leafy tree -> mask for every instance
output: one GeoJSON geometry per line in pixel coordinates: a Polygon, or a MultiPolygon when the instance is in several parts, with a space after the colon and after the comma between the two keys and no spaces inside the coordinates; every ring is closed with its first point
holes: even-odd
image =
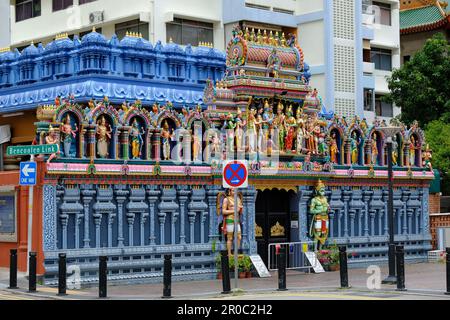
{"type": "Polygon", "coordinates": [[[450,122],[445,122],[442,120],[434,120],[427,125],[425,129],[426,140],[432,150],[432,163],[434,168],[438,168],[440,171],[442,179],[441,190],[442,194],[450,194],[450,126],[450,122]]]}
{"type": "Polygon", "coordinates": [[[416,119],[423,128],[428,122],[439,119],[450,122],[450,46],[442,33],[438,33],[432,38],[427,40],[423,48],[414,55],[410,61],[405,63],[401,68],[393,71],[392,76],[388,78],[388,86],[391,92],[384,99],[389,102],[394,103],[401,108],[402,112],[401,117],[402,122],[409,124],[416,119]]]}

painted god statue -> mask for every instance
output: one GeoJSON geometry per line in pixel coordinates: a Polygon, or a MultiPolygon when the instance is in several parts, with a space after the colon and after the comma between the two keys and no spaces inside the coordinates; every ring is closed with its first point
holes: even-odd
{"type": "Polygon", "coordinates": [[[295,133],[297,125],[296,119],[293,116],[293,114],[292,105],[290,105],[287,110],[286,115],[287,118],[285,122],[286,133],[285,144],[285,151],[288,152],[292,152],[293,148],[293,144],[295,136],[295,133]]]}
{"type": "Polygon", "coordinates": [[[423,167],[425,168],[429,168],[432,172],[433,170],[431,161],[432,159],[432,150],[430,149],[428,143],[426,147],[426,148],[423,154],[423,167]]]}
{"type": "Polygon", "coordinates": [[[296,120],[297,124],[296,149],[297,153],[301,153],[303,149],[303,143],[305,135],[305,129],[304,124],[305,126],[304,120],[302,116],[302,111],[300,107],[297,109],[296,120]]]}
{"type": "Polygon", "coordinates": [[[411,166],[415,166],[415,160],[416,146],[416,142],[414,136],[411,136],[410,140],[409,151],[409,165],[411,166]]]}
{"type": "Polygon", "coordinates": [[[280,100],[278,104],[277,109],[277,114],[273,122],[274,127],[278,130],[278,146],[280,150],[284,150],[285,142],[286,131],[285,126],[285,116],[283,112],[284,111],[284,107],[280,100]]]}
{"type": "Polygon", "coordinates": [[[255,121],[256,123],[256,111],[253,107],[248,113],[247,126],[247,131],[249,147],[249,153],[254,153],[257,151],[256,148],[256,139],[257,135],[256,126],[255,121]]]}
{"type": "Polygon", "coordinates": [[[358,164],[358,157],[359,157],[358,153],[359,145],[359,140],[356,131],[353,131],[350,138],[350,142],[351,160],[351,164],[358,164]]]}
{"type": "Polygon", "coordinates": [[[234,238],[234,227],[235,219],[237,219],[237,223],[238,243],[238,247],[240,247],[241,239],[241,228],[240,223],[243,210],[242,200],[238,195],[237,200],[237,204],[235,204],[234,194],[236,191],[233,189],[227,189],[226,196],[223,201],[222,208],[222,214],[224,218],[223,230],[227,237],[227,248],[229,256],[233,256],[231,251],[234,238]],[[237,218],[235,215],[235,205],[237,206],[237,218]]]}
{"type": "Polygon", "coordinates": [[[60,140],[57,133],[56,128],[54,128],[50,125],[48,133],[45,139],[45,143],[48,144],[55,144],[59,147],[57,147],[57,152],[50,155],[47,161],[47,165],[48,164],[60,154],[60,148],[59,143],[60,145],[60,140]]]}
{"type": "Polygon", "coordinates": [[[239,108],[237,111],[237,116],[235,120],[235,134],[236,140],[235,138],[236,143],[236,147],[238,151],[242,150],[243,144],[244,134],[243,127],[244,129],[246,123],[245,122],[242,118],[242,112],[239,108]]]}
{"type": "Polygon", "coordinates": [[[107,158],[109,155],[109,145],[110,143],[112,130],[110,126],[106,121],[105,117],[103,116],[98,120],[97,125],[96,133],[97,139],[97,155],[101,158],[107,158]]]}
{"type": "Polygon", "coordinates": [[[132,124],[131,131],[130,129],[131,151],[132,159],[140,159],[142,154],[142,148],[144,144],[143,138],[144,132],[142,127],[139,127],[139,124],[136,118],[135,118],[132,124]]]}
{"type": "Polygon", "coordinates": [[[173,136],[173,129],[172,127],[172,132],[170,132],[169,123],[168,125],[167,121],[168,120],[164,121],[161,133],[162,142],[163,154],[163,160],[170,160],[170,154],[171,150],[170,146],[170,142],[173,136]]]}
{"type": "Polygon", "coordinates": [[[397,139],[394,135],[392,138],[392,161],[393,165],[398,165],[398,144],[397,139]]]}
{"type": "Polygon", "coordinates": [[[338,162],[338,158],[339,150],[337,141],[337,137],[335,132],[333,132],[331,136],[330,145],[330,161],[337,164],[338,162]]]}
{"type": "Polygon", "coordinates": [[[310,213],[312,216],[310,228],[310,237],[314,239],[315,249],[319,250],[325,243],[328,237],[329,231],[329,218],[328,214],[330,210],[330,207],[327,199],[325,196],[325,186],[321,180],[319,180],[315,188],[316,192],[316,196],[312,199],[310,207],[310,213]]]}
{"type": "Polygon", "coordinates": [[[71,151],[72,144],[76,139],[76,132],[78,132],[78,128],[76,124],[75,125],[75,131],[73,128],[71,122],[71,118],[69,114],[67,114],[63,121],[61,125],[61,138],[63,145],[64,152],[64,156],[68,158],[73,156],[75,155],[71,155],[70,151],[71,151]]]}
{"type": "Polygon", "coordinates": [[[373,133],[371,141],[371,164],[374,165],[378,165],[378,154],[379,154],[377,142],[377,135],[374,133],[373,133]]]}

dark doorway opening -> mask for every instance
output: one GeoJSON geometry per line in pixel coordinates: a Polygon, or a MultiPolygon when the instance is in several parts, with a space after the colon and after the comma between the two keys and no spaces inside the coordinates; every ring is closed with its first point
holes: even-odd
{"type": "Polygon", "coordinates": [[[269,244],[276,243],[290,242],[290,224],[291,226],[290,207],[291,197],[294,193],[292,191],[288,192],[283,190],[266,190],[264,191],[258,191],[256,203],[255,222],[256,220],[256,237],[258,253],[267,266],[268,260],[268,250],[269,244]]]}

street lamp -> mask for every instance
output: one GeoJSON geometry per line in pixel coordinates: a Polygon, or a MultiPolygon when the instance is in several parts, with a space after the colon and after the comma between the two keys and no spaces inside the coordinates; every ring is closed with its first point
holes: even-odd
{"type": "Polygon", "coordinates": [[[397,280],[395,273],[395,253],[394,230],[394,219],[393,196],[393,179],[392,156],[392,138],[393,137],[389,136],[386,141],[387,145],[387,153],[388,175],[388,218],[389,240],[388,258],[389,260],[388,264],[389,266],[389,274],[387,278],[382,281],[383,284],[396,284],[397,280]]]}

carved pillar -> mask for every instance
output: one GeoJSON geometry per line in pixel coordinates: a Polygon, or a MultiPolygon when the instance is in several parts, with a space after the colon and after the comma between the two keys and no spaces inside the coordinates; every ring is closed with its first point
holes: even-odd
{"type": "Polygon", "coordinates": [[[422,210],[422,222],[421,226],[420,233],[425,235],[429,237],[430,230],[429,219],[429,192],[427,187],[426,187],[419,189],[419,197],[422,201],[421,212],[422,210]]]}
{"type": "Polygon", "coordinates": [[[128,226],[128,246],[134,246],[134,227],[135,213],[126,211],[128,212],[126,214],[128,226]]]}
{"type": "Polygon", "coordinates": [[[93,215],[95,227],[96,244],[96,248],[100,248],[101,247],[100,242],[100,231],[102,215],[103,214],[95,212],[93,215]]]}
{"type": "Polygon", "coordinates": [[[90,204],[96,192],[92,187],[94,187],[92,185],[88,185],[87,184],[81,186],[82,190],[81,191],[83,197],[82,198],[84,210],[84,238],[83,240],[84,244],[84,248],[90,248],[90,235],[89,231],[90,219],[90,204]]]}
{"type": "MultiPolygon", "coordinates": [[[[347,238],[349,237],[348,220],[349,212],[348,208],[349,206],[348,202],[349,202],[352,191],[347,188],[349,187],[344,187],[344,189],[342,193],[343,197],[344,207],[344,238],[348,239],[347,238]]],[[[353,229],[353,224],[352,227],[353,229]]]]}
{"type": "Polygon", "coordinates": [[[149,202],[149,210],[150,232],[150,245],[155,245],[156,243],[155,228],[155,214],[156,216],[155,207],[156,203],[158,200],[161,192],[158,187],[159,186],[153,185],[147,185],[147,194],[149,202]]]}
{"type": "Polygon", "coordinates": [[[251,255],[257,253],[257,247],[255,231],[256,222],[255,219],[255,205],[257,193],[256,189],[251,186],[246,189],[243,195],[244,197],[244,208],[243,215],[244,219],[243,226],[243,243],[249,243],[249,254],[251,255]]]}
{"type": "Polygon", "coordinates": [[[171,186],[164,186],[162,190],[161,201],[158,207],[159,211],[158,215],[160,220],[161,240],[161,244],[165,244],[164,233],[164,226],[166,219],[166,215],[171,215],[171,244],[175,244],[175,224],[179,214],[179,209],[178,204],[174,201],[176,198],[176,189],[171,186]]]}
{"type": "Polygon", "coordinates": [[[120,128],[118,127],[113,127],[112,132],[113,130],[112,136],[112,140],[111,138],[110,144],[113,144],[113,154],[109,157],[112,159],[119,159],[120,157],[119,147],[120,147],[119,139],[120,133],[120,128]]]}
{"type": "Polygon", "coordinates": [[[334,220],[336,213],[339,210],[331,210],[331,212],[329,214],[329,237],[332,238],[335,236],[334,233],[334,220]]]}
{"type": "Polygon", "coordinates": [[[96,137],[96,125],[94,124],[89,124],[91,125],[87,126],[88,136],[88,141],[89,157],[92,159],[96,158],[96,149],[95,145],[96,137]]]}
{"type": "Polygon", "coordinates": [[[114,221],[115,216],[116,218],[116,214],[114,211],[110,211],[109,213],[108,211],[108,221],[107,219],[108,225],[108,231],[107,229],[108,235],[108,246],[110,249],[113,245],[112,232],[112,228],[114,221]]]}
{"type": "Polygon", "coordinates": [[[410,218],[411,216],[409,211],[407,208],[407,203],[411,193],[408,189],[403,189],[402,191],[403,211],[403,223],[402,234],[404,235],[408,234],[409,230],[411,230],[411,228],[408,229],[408,225],[410,224],[410,218]]]}
{"type": "Polygon", "coordinates": [[[374,236],[376,235],[375,224],[375,218],[377,210],[375,209],[371,209],[373,210],[369,210],[368,214],[370,218],[370,231],[369,236],[374,236]]]}
{"type": "Polygon", "coordinates": [[[189,225],[190,235],[189,243],[191,244],[195,243],[194,232],[194,226],[196,218],[196,212],[194,211],[189,211],[188,214],[189,225]]]}
{"type": "Polygon", "coordinates": [[[298,191],[299,197],[298,196],[299,202],[299,233],[300,231],[299,237],[300,241],[309,241],[310,239],[308,220],[308,214],[309,210],[308,205],[308,201],[312,198],[313,192],[309,186],[300,186],[298,191]]]}
{"type": "Polygon", "coordinates": [[[184,130],[182,145],[183,147],[183,161],[188,164],[192,162],[191,159],[191,147],[192,139],[191,135],[190,130],[184,130]]]}
{"type": "Polygon", "coordinates": [[[82,123],[80,123],[79,138],[79,154],[80,158],[86,158],[86,149],[85,136],[87,132],[86,125],[82,123]]]}
{"type": "Polygon", "coordinates": [[[73,186],[66,186],[63,199],[64,201],[59,208],[61,212],[60,217],[62,228],[62,249],[68,249],[67,228],[69,220],[69,216],[72,215],[74,216],[75,235],[75,243],[74,248],[79,248],[79,220],[84,207],[79,203],[80,197],[80,191],[77,187],[73,186]]]}
{"type": "Polygon", "coordinates": [[[209,242],[211,243],[215,240],[219,240],[219,236],[217,233],[217,227],[218,229],[217,220],[217,207],[216,209],[217,196],[219,192],[218,187],[214,186],[208,186],[207,189],[209,216],[209,242]]]}
{"type": "Polygon", "coordinates": [[[118,226],[118,247],[124,247],[123,221],[123,207],[124,203],[127,198],[129,191],[125,185],[122,185],[118,184],[114,186],[115,190],[115,196],[117,203],[118,226]]]}
{"type": "Polygon", "coordinates": [[[350,219],[350,237],[356,236],[355,235],[355,219],[356,211],[358,211],[354,209],[350,209],[348,212],[348,215],[350,219]]]}
{"type": "Polygon", "coordinates": [[[345,143],[344,147],[346,156],[346,163],[347,165],[351,165],[351,145],[349,139],[345,139],[345,143]]]}
{"type": "Polygon", "coordinates": [[[409,156],[409,148],[411,143],[408,138],[404,143],[404,147],[403,151],[404,157],[404,166],[409,167],[410,167],[409,156]]]}
{"type": "MultiPolygon", "coordinates": [[[[129,160],[130,158],[129,150],[130,148],[130,144],[129,139],[130,131],[131,127],[127,126],[123,126],[122,129],[122,131],[120,135],[120,147],[122,151],[122,158],[125,160],[129,160]]],[[[120,158],[118,154],[116,158],[120,158]]]]}
{"type": "Polygon", "coordinates": [[[114,221],[116,207],[111,201],[113,198],[113,189],[108,186],[100,185],[97,190],[97,200],[93,207],[94,213],[94,220],[96,227],[96,247],[99,248],[101,247],[101,229],[100,231],[101,225],[102,215],[107,215],[108,230],[108,238],[107,242],[108,246],[112,246],[112,225],[114,221]]]}
{"type": "Polygon", "coordinates": [[[195,224],[196,216],[199,215],[200,231],[200,242],[203,243],[205,238],[204,235],[205,231],[204,230],[204,224],[206,220],[206,216],[205,212],[207,212],[208,207],[205,201],[206,193],[204,188],[195,186],[192,189],[191,201],[188,206],[189,211],[188,214],[190,225],[190,244],[195,242],[194,234],[195,228],[195,224]]]}
{"type": "Polygon", "coordinates": [[[62,228],[62,249],[67,249],[67,229],[69,217],[69,215],[65,213],[60,213],[59,217],[62,228]]]}
{"type": "Polygon", "coordinates": [[[177,187],[178,192],[178,196],[180,207],[180,244],[186,244],[185,225],[186,217],[186,213],[185,206],[189,196],[191,192],[188,187],[189,186],[181,185],[177,187]]]}
{"type": "Polygon", "coordinates": [[[145,147],[146,152],[145,159],[147,160],[151,160],[152,158],[152,150],[151,146],[152,136],[153,134],[150,128],[147,128],[146,130],[145,147]]]}
{"type": "Polygon", "coordinates": [[[153,131],[152,143],[154,159],[157,162],[161,160],[161,133],[159,129],[153,131]]]}
{"type": "MultiPolygon", "coordinates": [[[[373,192],[366,187],[365,187],[363,191],[363,195],[364,211],[364,236],[368,237],[369,235],[369,201],[373,192]]],[[[371,226],[372,234],[374,233],[374,229],[372,223],[371,226]]],[[[371,222],[373,222],[373,218],[371,215],[371,222]]]]}

